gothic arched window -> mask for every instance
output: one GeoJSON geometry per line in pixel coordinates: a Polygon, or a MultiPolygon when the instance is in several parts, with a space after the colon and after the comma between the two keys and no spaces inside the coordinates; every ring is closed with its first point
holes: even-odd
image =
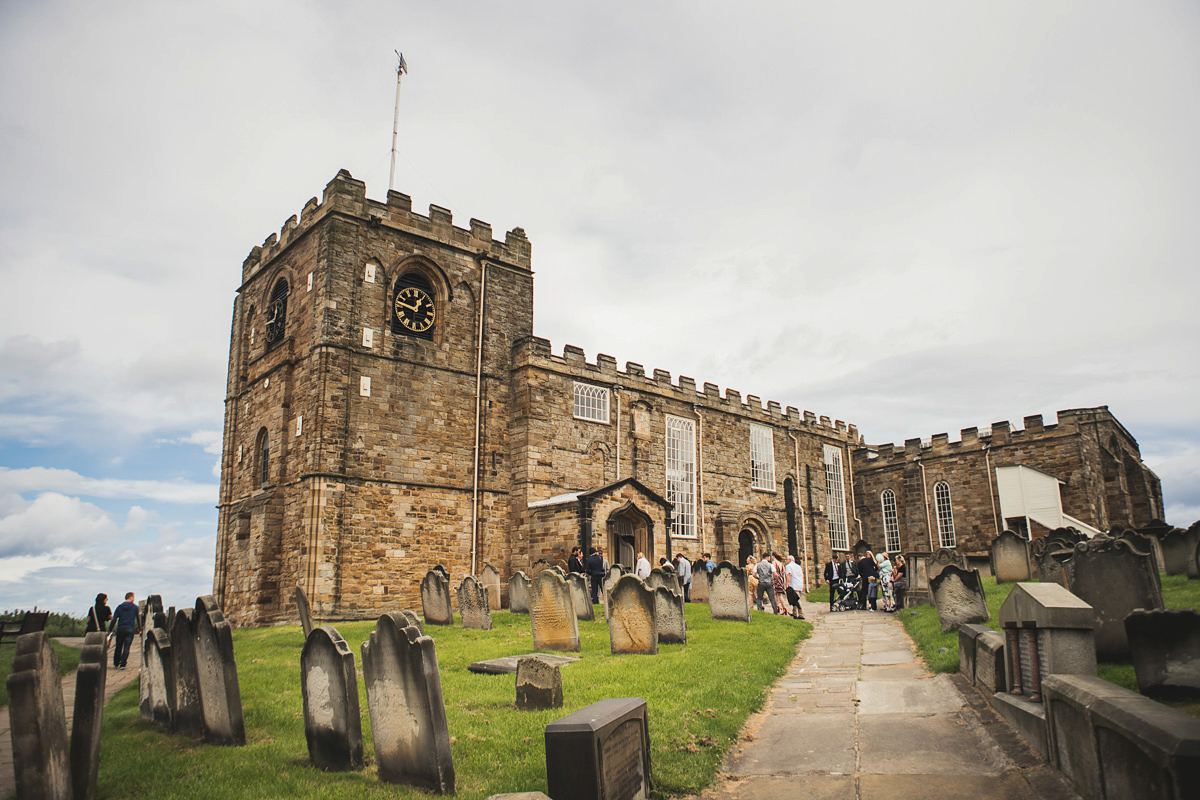
{"type": "Polygon", "coordinates": [[[897,509],[895,492],[890,489],[886,489],[882,492],[881,499],[885,538],[885,549],[890,553],[896,553],[900,551],[900,541],[897,509]]]}
{"type": "Polygon", "coordinates": [[[255,451],[256,453],[256,471],[259,481],[259,486],[264,487],[268,486],[270,473],[269,466],[269,440],[266,428],[262,428],[258,434],[255,451]]]}
{"type": "Polygon", "coordinates": [[[953,548],[956,540],[951,502],[950,488],[947,482],[939,481],[934,487],[938,531],[940,547],[953,548]]]}

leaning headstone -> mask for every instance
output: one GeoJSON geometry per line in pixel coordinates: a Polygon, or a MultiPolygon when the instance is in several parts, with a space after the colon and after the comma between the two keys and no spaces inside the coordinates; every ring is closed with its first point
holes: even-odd
{"type": "Polygon", "coordinates": [[[193,609],[181,608],[176,612],[170,632],[173,673],[171,706],[173,710],[173,731],[198,740],[204,737],[204,720],[200,681],[196,656],[196,637],[195,614],[193,609]]]}
{"type": "Polygon", "coordinates": [[[431,637],[421,635],[399,615],[383,614],[367,641],[362,642],[362,663],[379,777],[383,782],[410,784],[430,789],[439,794],[454,794],[455,774],[434,641],[431,637]]]}
{"type": "Polygon", "coordinates": [[[1093,607],[1097,620],[1095,639],[1097,657],[1102,661],[1129,662],[1131,655],[1124,623],[1125,618],[1136,609],[1154,610],[1163,608],[1160,579],[1151,554],[1135,550],[1127,541],[1099,536],[1076,544],[1070,563],[1071,592],[1093,607]]]}
{"type": "Polygon", "coordinates": [[[508,582],[510,613],[529,613],[529,604],[528,597],[530,580],[522,570],[513,573],[508,582]]]}
{"type": "Polygon", "coordinates": [[[1195,526],[1188,530],[1174,529],[1160,538],[1163,555],[1164,571],[1169,575],[1188,574],[1189,563],[1194,560],[1198,537],[1200,537],[1200,530],[1195,526]]]}
{"type": "Polygon", "coordinates": [[[1200,615],[1193,609],[1175,610],[1133,611],[1124,621],[1139,689],[1142,694],[1162,699],[1200,698],[1200,615]]]}
{"type": "Polygon", "coordinates": [[[749,622],[751,617],[751,607],[745,571],[727,561],[721,561],[711,574],[709,605],[712,618],[749,622]]]}
{"type": "Polygon", "coordinates": [[[91,800],[95,797],[99,760],[100,734],[102,725],[106,677],[106,661],[105,633],[100,630],[86,634],[76,673],[73,720],[70,738],[70,752],[69,759],[74,800],[91,800]]]}
{"type": "Polygon", "coordinates": [[[681,594],[677,594],[671,591],[666,587],[658,587],[653,590],[655,622],[659,643],[686,643],[686,623],[683,598],[681,594]]]}
{"type": "MultiPolygon", "coordinates": [[[[167,616],[163,611],[161,596],[156,594],[149,594],[145,600],[139,603],[139,627],[141,631],[145,632],[158,627],[164,631],[170,631],[167,616]]],[[[146,709],[149,704],[147,692],[148,688],[143,681],[139,681],[139,708],[143,719],[150,719],[146,715],[146,709]]],[[[140,666],[145,669],[145,659],[146,652],[143,646],[137,656],[141,659],[140,666]]]]}
{"type": "Polygon", "coordinates": [[[353,653],[337,630],[330,626],[322,626],[313,630],[306,640],[301,656],[301,678],[306,738],[309,756],[314,766],[327,771],[357,770],[364,766],[363,747],[357,678],[353,653]]]}
{"type": "Polygon", "coordinates": [[[692,602],[696,602],[705,603],[709,602],[709,596],[710,576],[700,560],[693,565],[692,582],[690,597],[692,602]]]}
{"type": "Polygon", "coordinates": [[[600,701],[547,725],[544,733],[548,792],[551,797],[575,800],[629,800],[651,797],[651,767],[646,702],[640,698],[614,698],[600,701]]]}
{"type": "Polygon", "coordinates": [[[502,595],[502,585],[499,573],[494,567],[489,564],[484,566],[480,576],[480,582],[487,589],[489,603],[491,610],[500,610],[503,608],[502,595]]]}
{"type": "Polygon", "coordinates": [[[436,568],[427,573],[421,583],[420,592],[426,625],[453,625],[453,615],[450,591],[448,578],[442,568],[436,568]]]}
{"type": "Polygon", "coordinates": [[[945,567],[953,565],[965,571],[967,567],[965,556],[956,550],[943,547],[934,552],[926,561],[926,575],[931,584],[934,578],[938,576],[945,567]]]}
{"type": "Polygon", "coordinates": [[[196,661],[201,690],[206,741],[224,745],[244,745],[246,740],[243,715],[231,627],[224,617],[212,595],[197,597],[194,623],[196,627],[196,661]]]}
{"type": "Polygon", "coordinates": [[[986,622],[990,616],[979,570],[967,571],[953,564],[948,564],[942,568],[941,572],[930,580],[930,593],[943,633],[955,630],[962,624],[986,622]]]}
{"type": "Polygon", "coordinates": [[[473,576],[469,575],[464,578],[457,591],[459,609],[464,629],[483,630],[491,630],[492,622],[487,590],[479,580],[473,576]]]}
{"type": "Polygon", "coordinates": [[[1009,530],[1005,530],[991,542],[991,558],[993,574],[998,583],[1030,581],[1032,577],[1029,544],[1025,538],[1009,530]]]}
{"type": "Polygon", "coordinates": [[[15,773],[17,798],[66,798],[71,796],[71,781],[65,713],[57,658],[45,631],[23,634],[17,638],[11,669],[7,682],[13,763],[15,773]]]}
{"type": "Polygon", "coordinates": [[[295,589],[294,596],[298,611],[304,637],[306,641],[314,628],[314,624],[309,603],[306,595],[303,589],[297,585],[295,589]]]}
{"type": "Polygon", "coordinates": [[[570,590],[577,619],[590,621],[595,619],[594,607],[591,601],[588,584],[584,575],[577,573],[569,573],[566,578],[570,590]]]}
{"type": "Polygon", "coordinates": [[[141,720],[154,723],[169,730],[173,722],[174,674],[174,653],[168,633],[160,628],[152,628],[145,632],[142,644],[143,664],[139,677],[144,700],[139,702],[141,720]]]}
{"type": "Polygon", "coordinates": [[[567,583],[555,569],[544,569],[531,581],[529,594],[531,626],[535,649],[544,649],[566,651],[580,651],[581,647],[575,606],[567,583]]]}
{"type": "Polygon", "coordinates": [[[611,615],[608,621],[610,637],[610,647],[612,654],[656,654],[658,650],[658,634],[655,622],[655,604],[654,593],[646,587],[644,583],[634,575],[625,575],[616,583],[610,595],[611,615]]]}
{"type": "Polygon", "coordinates": [[[520,710],[541,710],[563,707],[563,691],[560,667],[536,656],[529,656],[519,659],[516,675],[516,707],[520,710]]]}

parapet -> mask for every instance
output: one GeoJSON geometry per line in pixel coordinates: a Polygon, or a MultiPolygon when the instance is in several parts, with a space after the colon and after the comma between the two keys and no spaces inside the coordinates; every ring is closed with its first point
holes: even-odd
{"type": "Polygon", "coordinates": [[[385,203],[366,198],[366,183],[353,178],[348,171],[342,169],[326,187],[319,202],[314,196],[305,204],[299,216],[292,216],[286,221],[278,234],[272,233],[262,245],[252,248],[243,265],[243,282],[249,279],[260,267],[273,259],[320,220],[337,213],[354,217],[372,226],[383,226],[434,241],[511,266],[528,270],[531,266],[531,245],[522,228],[514,228],[506,234],[503,242],[492,239],[492,225],[472,218],[468,228],[455,227],[451,210],[430,204],[428,216],[414,213],[410,196],[389,189],[385,203]]]}

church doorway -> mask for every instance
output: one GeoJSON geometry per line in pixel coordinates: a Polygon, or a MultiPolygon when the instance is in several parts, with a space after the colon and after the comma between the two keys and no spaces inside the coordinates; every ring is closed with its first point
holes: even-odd
{"type": "Polygon", "coordinates": [[[737,566],[744,568],[748,557],[755,554],[755,536],[753,531],[747,528],[742,530],[739,535],[739,540],[738,561],[737,566]]]}
{"type": "Polygon", "coordinates": [[[610,564],[617,564],[629,571],[633,571],[638,553],[642,552],[653,563],[654,556],[652,542],[650,535],[650,519],[632,504],[628,504],[610,515],[607,522],[609,557],[610,564]]]}

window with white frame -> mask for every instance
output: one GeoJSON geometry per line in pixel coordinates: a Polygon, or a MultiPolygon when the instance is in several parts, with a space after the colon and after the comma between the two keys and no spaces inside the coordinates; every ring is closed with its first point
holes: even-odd
{"type": "Polygon", "coordinates": [[[835,550],[849,550],[849,538],[846,511],[841,449],[830,445],[824,445],[824,462],[826,477],[826,505],[831,548],[835,550]]]}
{"type": "Polygon", "coordinates": [[[950,487],[946,481],[939,481],[934,487],[938,531],[940,547],[953,548],[956,541],[951,501],[950,487]]]}
{"type": "Polygon", "coordinates": [[[890,489],[885,489],[881,496],[885,538],[885,549],[892,554],[900,551],[900,543],[898,517],[895,492],[890,489]]]}
{"type": "Polygon", "coordinates": [[[574,417],[576,418],[608,424],[610,420],[609,405],[609,389],[583,383],[575,382],[574,387],[574,417]]]}
{"type": "Polygon", "coordinates": [[[752,488],[775,491],[775,483],[773,441],[772,430],[768,427],[757,425],[750,425],[752,488]]]}
{"type": "Polygon", "coordinates": [[[671,536],[693,537],[697,536],[696,517],[695,421],[667,415],[666,423],[666,498],[674,507],[671,536]]]}

